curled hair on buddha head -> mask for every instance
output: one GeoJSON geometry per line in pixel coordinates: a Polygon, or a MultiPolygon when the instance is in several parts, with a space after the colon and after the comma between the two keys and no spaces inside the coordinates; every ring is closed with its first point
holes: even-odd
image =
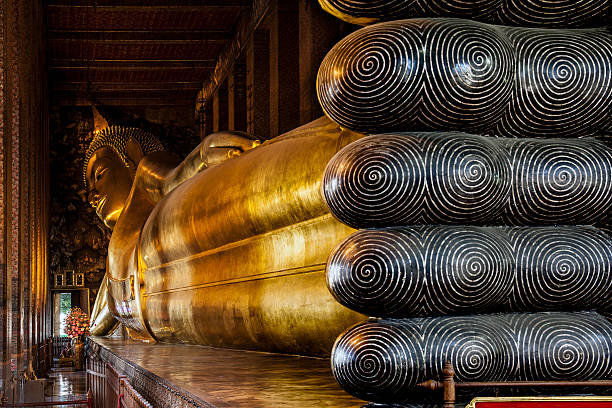
{"type": "Polygon", "coordinates": [[[166,150],[158,139],[150,133],[138,128],[130,128],[118,126],[109,126],[95,133],[95,135],[86,152],[83,170],[83,180],[86,186],[86,174],[89,161],[96,151],[103,147],[110,147],[116,152],[126,167],[129,167],[127,152],[128,141],[131,139],[138,143],[144,156],[154,152],[166,150]]]}

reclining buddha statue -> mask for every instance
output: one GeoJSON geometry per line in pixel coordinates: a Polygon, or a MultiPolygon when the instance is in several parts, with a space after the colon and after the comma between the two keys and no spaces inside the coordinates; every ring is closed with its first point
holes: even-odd
{"type": "Polygon", "coordinates": [[[344,130],[327,119],[320,119],[262,144],[241,132],[223,132],[210,135],[180,163],[154,136],[142,130],[113,126],[97,131],[86,154],[84,173],[90,201],[97,214],[112,231],[108,250],[107,271],[92,313],[92,335],[108,335],[121,322],[132,338],[151,341],[177,342],[308,355],[328,355],[337,336],[350,325],[363,319],[363,315],[339,305],[325,287],[325,263],[334,246],[355,230],[334,219],[325,205],[321,191],[321,179],[326,165],[336,151],[362,135],[344,130]]]}

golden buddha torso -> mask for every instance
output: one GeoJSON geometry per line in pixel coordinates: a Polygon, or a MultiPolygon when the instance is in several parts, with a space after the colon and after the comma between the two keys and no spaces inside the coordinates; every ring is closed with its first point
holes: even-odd
{"type": "MultiPolygon", "coordinates": [[[[191,174],[179,168],[197,166],[182,164],[177,167],[166,153],[156,152],[140,161],[124,208],[114,227],[109,249],[108,272],[108,311],[128,327],[131,335],[138,338],[311,355],[329,354],[334,340],[340,332],[363,317],[339,305],[326,288],[324,271],[328,255],[336,244],[353,231],[333,218],[325,205],[320,190],[320,181],[326,164],[336,151],[361,135],[344,131],[326,119],[321,119],[246,152],[239,157],[191,174]],[[181,183],[174,182],[176,173],[188,174],[181,183]]],[[[93,329],[94,334],[103,334],[102,330],[93,329]]]]}

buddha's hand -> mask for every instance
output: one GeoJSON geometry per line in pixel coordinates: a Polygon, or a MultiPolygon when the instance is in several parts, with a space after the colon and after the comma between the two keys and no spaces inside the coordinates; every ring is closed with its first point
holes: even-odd
{"type": "Polygon", "coordinates": [[[223,162],[231,158],[239,156],[244,152],[253,148],[259,145],[260,141],[255,139],[246,133],[234,131],[225,131],[212,134],[204,138],[200,145],[200,155],[202,162],[207,168],[223,162]]]}

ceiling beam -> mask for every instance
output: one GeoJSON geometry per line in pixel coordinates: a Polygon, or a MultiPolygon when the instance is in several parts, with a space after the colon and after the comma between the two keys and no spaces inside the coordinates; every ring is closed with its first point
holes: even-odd
{"type": "Polygon", "coordinates": [[[49,0],[45,3],[47,8],[53,10],[71,10],[88,9],[94,11],[117,11],[126,12],[175,11],[198,12],[208,9],[217,9],[221,10],[226,9],[246,9],[250,8],[250,1],[240,0],[131,0],[129,4],[117,5],[116,0],[97,0],[95,6],[87,1],[83,1],[79,3],[73,0],[49,0]]]}
{"type": "Polygon", "coordinates": [[[49,81],[51,84],[75,81],[76,82],[89,82],[92,84],[113,82],[126,84],[135,83],[150,83],[155,81],[172,83],[185,81],[192,82],[200,81],[209,71],[200,70],[184,71],[177,70],[171,71],[154,70],[146,71],[98,71],[76,70],[49,70],[49,81]]]}
{"type": "Polygon", "coordinates": [[[97,92],[120,91],[160,91],[171,90],[175,91],[186,90],[199,90],[201,87],[201,82],[131,82],[127,83],[107,82],[99,82],[89,83],[85,81],[64,81],[50,84],[50,91],[86,91],[97,92]]]}
{"type": "Polygon", "coordinates": [[[102,98],[109,99],[162,99],[166,100],[175,99],[188,99],[194,96],[195,94],[194,90],[167,90],[145,91],[136,91],[132,90],[118,91],[98,92],[78,91],[58,91],[54,92],[53,97],[60,99],[70,99],[79,98],[98,99],[102,98]]]}
{"type": "Polygon", "coordinates": [[[132,60],[121,59],[119,60],[96,59],[92,60],[72,59],[51,59],[48,64],[48,69],[53,70],[77,70],[81,69],[113,71],[136,70],[198,70],[211,69],[215,67],[215,61],[206,59],[200,60],[132,60]]]}
{"type": "Polygon", "coordinates": [[[51,29],[47,31],[47,39],[59,41],[116,42],[136,42],[153,41],[157,42],[161,41],[166,42],[224,42],[232,39],[232,34],[230,31],[218,30],[67,30],[51,29]]]}
{"type": "Polygon", "coordinates": [[[141,107],[146,106],[168,106],[172,107],[179,106],[190,106],[194,103],[192,99],[183,99],[141,98],[93,98],[95,99],[81,97],[69,98],[60,97],[58,98],[52,98],[52,103],[57,105],[66,106],[88,106],[94,103],[98,103],[111,106],[137,106],[141,107]]]}

